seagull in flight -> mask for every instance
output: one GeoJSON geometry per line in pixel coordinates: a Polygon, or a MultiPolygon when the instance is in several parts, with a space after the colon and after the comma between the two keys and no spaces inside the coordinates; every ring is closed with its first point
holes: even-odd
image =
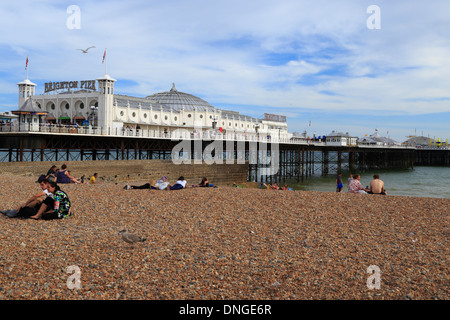
{"type": "Polygon", "coordinates": [[[89,47],[86,49],[85,50],[81,49],[76,49],[82,51],[82,53],[88,53],[88,50],[92,48],[95,48],[95,46],[90,46],[92,47],[89,47]]]}

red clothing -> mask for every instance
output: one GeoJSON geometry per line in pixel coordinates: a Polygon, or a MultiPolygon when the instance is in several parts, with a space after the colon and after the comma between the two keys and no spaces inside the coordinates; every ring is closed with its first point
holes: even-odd
{"type": "Polygon", "coordinates": [[[364,188],[358,179],[354,179],[350,182],[349,187],[349,193],[359,193],[359,191],[364,189],[364,188]]]}

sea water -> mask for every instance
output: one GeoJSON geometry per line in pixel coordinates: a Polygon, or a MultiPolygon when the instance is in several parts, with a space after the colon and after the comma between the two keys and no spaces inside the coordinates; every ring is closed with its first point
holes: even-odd
{"type": "MultiPolygon", "coordinates": [[[[364,187],[369,186],[374,174],[377,173],[384,182],[387,193],[389,195],[420,197],[450,198],[450,167],[425,167],[423,166],[412,169],[398,170],[390,170],[368,171],[363,173],[355,172],[361,175],[361,182],[364,187]]],[[[309,178],[301,183],[292,180],[285,182],[295,190],[306,190],[336,192],[336,175],[329,175],[325,177],[318,176],[309,178]]],[[[344,187],[342,192],[348,192],[347,181],[350,174],[349,172],[343,172],[342,177],[344,187]]]]}

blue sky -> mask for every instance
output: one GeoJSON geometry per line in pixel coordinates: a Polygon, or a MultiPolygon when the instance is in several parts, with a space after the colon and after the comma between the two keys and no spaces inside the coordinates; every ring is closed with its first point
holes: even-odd
{"type": "Polygon", "coordinates": [[[108,74],[117,79],[116,93],[143,96],[169,90],[174,82],[179,91],[197,95],[217,107],[234,110],[247,115],[262,117],[265,112],[286,115],[290,132],[304,130],[324,136],[335,129],[361,137],[378,129],[381,134],[402,141],[413,134],[450,139],[450,2],[443,0],[423,1],[348,0],[334,1],[278,0],[238,1],[234,0],[100,1],[25,1],[2,1],[0,5],[0,112],[17,109],[17,83],[26,78],[25,61],[29,56],[29,79],[38,84],[36,94],[43,93],[45,82],[94,79],[104,74],[103,53],[106,47],[108,74]],[[373,15],[366,10],[371,4],[380,7],[380,29],[369,29],[366,22],[373,15]],[[66,11],[71,4],[80,8],[79,25],[72,29],[66,25],[74,13],[66,11]],[[75,49],[96,46],[86,55],[75,49]]]}

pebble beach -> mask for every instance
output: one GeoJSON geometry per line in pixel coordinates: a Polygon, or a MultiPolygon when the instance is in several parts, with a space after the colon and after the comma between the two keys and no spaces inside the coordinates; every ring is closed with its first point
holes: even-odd
{"type": "MultiPolygon", "coordinates": [[[[306,191],[280,191],[249,188],[190,188],[170,191],[150,190],[123,190],[124,185],[100,180],[96,185],[60,185],[61,189],[67,192],[73,204],[74,215],[66,219],[49,221],[0,217],[0,299],[9,300],[133,300],[248,300],[373,300],[449,300],[449,225],[450,199],[421,198],[306,191]],[[118,232],[124,228],[148,240],[133,245],[123,242],[118,232]],[[67,271],[72,265],[78,268],[81,282],[79,288],[69,288],[68,280],[72,273],[67,271]],[[379,269],[379,288],[368,286],[374,265],[379,269]]],[[[2,175],[1,179],[0,210],[15,208],[40,190],[35,177],[2,175]]],[[[148,181],[133,181],[132,184],[142,184],[148,181]]]]}

